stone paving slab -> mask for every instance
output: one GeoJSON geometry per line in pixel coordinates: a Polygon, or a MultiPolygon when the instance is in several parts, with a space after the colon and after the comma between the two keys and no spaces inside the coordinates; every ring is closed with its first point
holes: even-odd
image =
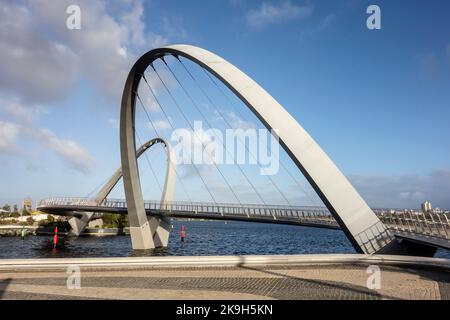
{"type": "Polygon", "coordinates": [[[332,266],[316,265],[318,266],[290,265],[289,266],[237,267],[196,267],[176,268],[166,267],[132,268],[117,270],[81,270],[81,289],[67,289],[67,276],[66,270],[52,271],[30,271],[26,272],[0,271],[0,298],[5,299],[198,299],[202,300],[211,299],[347,299],[355,300],[366,299],[450,299],[450,272],[443,270],[429,270],[381,266],[381,288],[376,290],[368,289],[366,285],[368,275],[366,266],[336,265],[332,266]]]}

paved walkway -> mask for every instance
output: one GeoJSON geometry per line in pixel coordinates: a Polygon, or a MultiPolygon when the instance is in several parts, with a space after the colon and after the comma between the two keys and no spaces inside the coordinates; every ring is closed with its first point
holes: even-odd
{"type": "Polygon", "coordinates": [[[67,270],[6,270],[0,271],[0,299],[202,299],[347,299],[450,299],[450,275],[448,271],[442,270],[429,271],[387,266],[381,266],[381,288],[376,290],[367,289],[366,284],[368,276],[366,266],[326,265],[288,265],[284,266],[184,267],[129,267],[117,269],[81,269],[81,289],[67,289],[67,270]]]}

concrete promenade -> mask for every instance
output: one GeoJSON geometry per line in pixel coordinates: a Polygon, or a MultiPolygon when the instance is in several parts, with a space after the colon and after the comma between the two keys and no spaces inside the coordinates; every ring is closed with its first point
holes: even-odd
{"type": "Polygon", "coordinates": [[[393,299],[450,299],[450,260],[446,259],[373,255],[332,255],[234,256],[166,257],[95,258],[65,259],[38,259],[0,260],[0,299],[201,299],[393,299]],[[380,289],[368,289],[367,284],[367,265],[376,265],[381,269],[380,289]],[[69,266],[80,266],[80,289],[68,289],[67,284],[69,266]]]}

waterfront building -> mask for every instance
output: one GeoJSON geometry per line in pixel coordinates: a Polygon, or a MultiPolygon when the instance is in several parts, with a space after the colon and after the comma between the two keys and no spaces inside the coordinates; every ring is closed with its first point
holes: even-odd
{"type": "Polygon", "coordinates": [[[22,203],[22,208],[24,208],[29,212],[31,213],[33,210],[33,203],[31,198],[28,197],[24,199],[22,203]]]}
{"type": "Polygon", "coordinates": [[[421,208],[422,206],[422,211],[425,213],[430,212],[432,211],[432,207],[430,202],[428,201],[424,201],[426,202],[422,203],[421,208]]]}

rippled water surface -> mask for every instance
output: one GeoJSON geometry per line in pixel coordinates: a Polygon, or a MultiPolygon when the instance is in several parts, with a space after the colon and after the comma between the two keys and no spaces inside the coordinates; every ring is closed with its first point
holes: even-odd
{"type": "MultiPolygon", "coordinates": [[[[209,221],[174,221],[174,228],[169,239],[169,248],[165,250],[158,250],[144,255],[236,255],[259,254],[302,254],[325,253],[355,253],[342,231],[295,226],[237,222],[209,221]],[[185,225],[186,235],[185,243],[180,241],[180,233],[181,225],[185,225]]],[[[98,257],[131,256],[142,255],[142,252],[132,252],[130,236],[120,236],[86,237],[63,239],[57,250],[52,250],[52,236],[30,236],[23,240],[17,237],[6,237],[0,238],[0,258],[39,258],[62,257],[98,257]]],[[[450,258],[449,251],[439,251],[437,256],[450,258]]]]}

